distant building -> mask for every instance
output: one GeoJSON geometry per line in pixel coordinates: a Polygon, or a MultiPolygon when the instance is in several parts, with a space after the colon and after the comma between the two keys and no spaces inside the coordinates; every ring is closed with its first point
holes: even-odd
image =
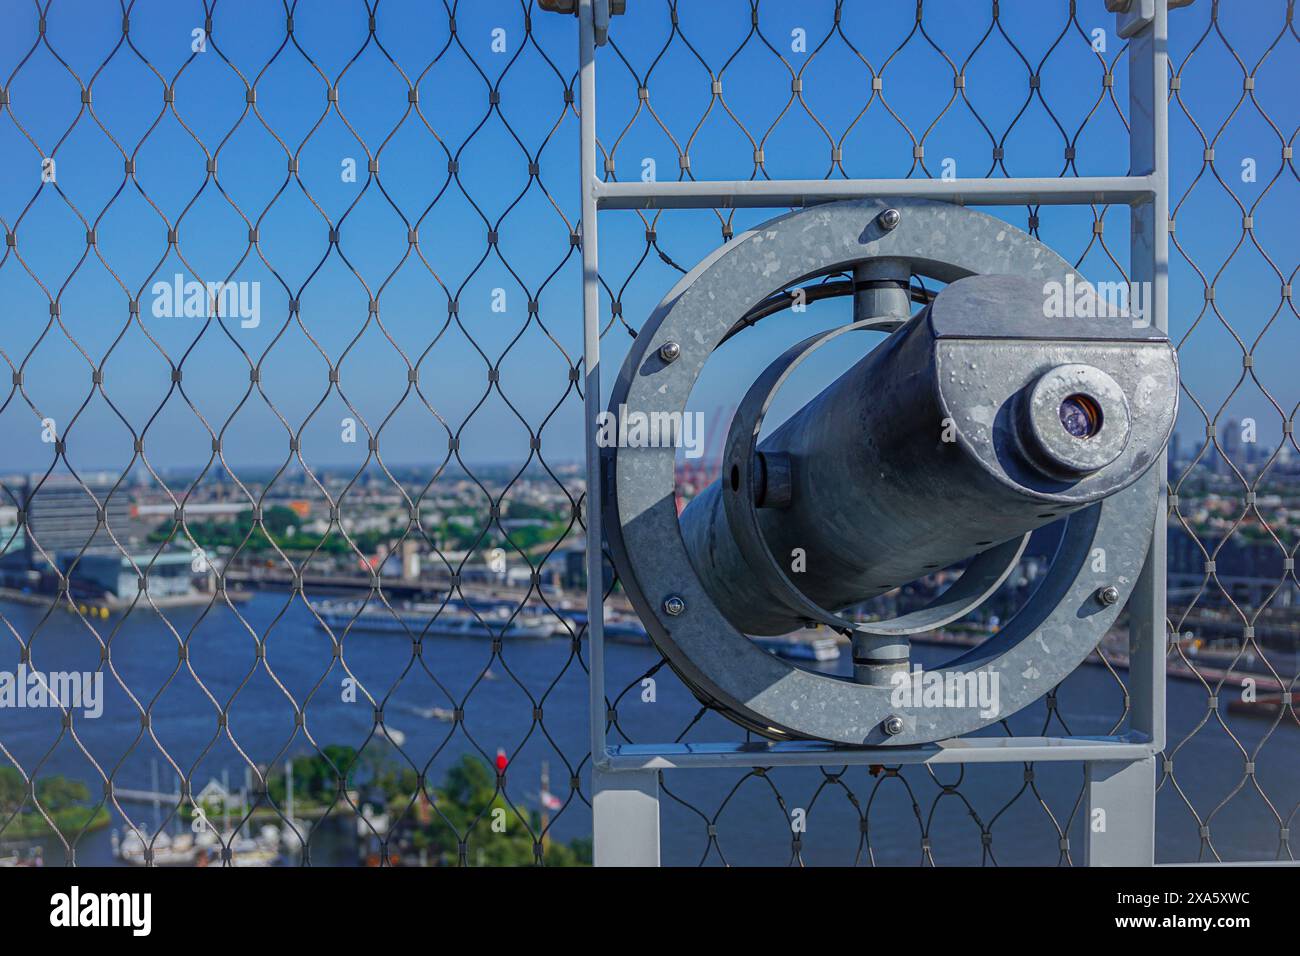
{"type": "Polygon", "coordinates": [[[67,575],[71,591],[75,594],[91,597],[107,597],[130,599],[140,592],[140,578],[144,577],[149,595],[156,598],[185,596],[194,593],[193,555],[184,551],[167,551],[155,557],[152,553],[134,554],[129,557],[118,552],[110,554],[86,554],[77,559],[75,554],[64,553],[60,558],[60,571],[67,575]]]}
{"type": "Polygon", "coordinates": [[[420,544],[418,540],[408,538],[402,541],[401,548],[401,576],[404,581],[417,581],[421,574],[421,563],[420,544]]]}
{"type": "Polygon", "coordinates": [[[195,594],[193,556],[188,550],[133,551],[127,535],[134,508],[124,487],[115,489],[115,478],[90,476],[79,482],[74,476],[29,476],[15,492],[23,517],[13,508],[13,525],[0,521],[0,585],[32,591],[53,592],[60,578],[66,578],[70,592],[79,597],[132,600],[140,591],[140,580],[143,575],[149,596],[171,597],[195,594]]]}
{"type": "Polygon", "coordinates": [[[22,590],[29,590],[39,586],[40,575],[32,570],[28,559],[25,535],[22,527],[11,520],[0,524],[0,586],[22,590]]]}
{"type": "Polygon", "coordinates": [[[1239,534],[1223,542],[1212,542],[1217,585],[1205,588],[1206,566],[1205,543],[1191,537],[1179,526],[1170,524],[1167,534],[1167,561],[1170,602],[1175,604],[1195,598],[1202,606],[1219,606],[1223,604],[1220,587],[1240,605],[1258,608],[1266,603],[1269,609],[1276,611],[1296,607],[1300,595],[1284,569],[1285,553],[1272,541],[1252,541],[1239,534]]]}
{"type": "Polygon", "coordinates": [[[1244,463],[1241,454],[1241,425],[1237,419],[1230,419],[1221,433],[1220,444],[1222,451],[1220,458],[1221,465],[1216,471],[1221,474],[1226,475],[1231,474],[1234,465],[1239,471],[1244,463]]]}
{"type": "Polygon", "coordinates": [[[112,527],[122,541],[131,517],[131,505],[124,488],[112,495],[112,480],[92,479],[81,482],[71,476],[47,476],[32,476],[26,480],[20,492],[25,518],[24,551],[28,567],[40,570],[48,568],[64,554],[122,554],[107,530],[112,527]]]}
{"type": "Polygon", "coordinates": [[[1167,464],[1168,477],[1171,482],[1177,479],[1183,468],[1182,462],[1181,439],[1179,434],[1176,430],[1171,433],[1168,445],[1167,464]]]}
{"type": "MultiPolygon", "coordinates": [[[[561,552],[563,560],[562,583],[564,588],[578,591],[585,590],[587,586],[586,553],[583,548],[570,548],[561,552]]],[[[608,591],[612,586],[614,578],[614,570],[606,555],[602,554],[602,593],[608,591]]]]}

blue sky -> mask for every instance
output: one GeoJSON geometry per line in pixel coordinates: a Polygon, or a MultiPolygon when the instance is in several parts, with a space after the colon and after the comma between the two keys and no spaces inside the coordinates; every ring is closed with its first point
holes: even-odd
{"type": "MultiPolygon", "coordinates": [[[[41,415],[15,394],[0,413],[8,469],[45,468],[53,457],[38,419],[53,418],[76,468],[126,468],[137,432],[154,467],[200,467],[211,457],[211,428],[233,465],[276,464],[289,457],[286,426],[249,381],[249,359],[261,364],[262,387],[314,465],[352,467],[365,461],[367,427],[391,464],[440,463],[454,433],[465,461],[525,462],[532,429],[551,463],[581,457],[581,406],[568,374],[581,355],[578,257],[568,238],[577,221],[578,122],[564,90],[576,87],[576,23],[534,10],[530,37],[517,0],[455,5],[456,35],[441,4],[379,0],[373,38],[360,0],[300,4],[291,42],[280,3],[217,0],[206,52],[190,49],[205,14],[201,3],[138,0],[130,9],[130,47],[124,44],[117,4],[54,0],[47,17],[48,47],[37,43],[37,5],[13,4],[0,37],[0,79],[10,102],[0,113],[0,216],[19,241],[0,263],[0,349],[24,369],[24,387],[41,415]],[[257,328],[151,315],[152,283],[177,275],[261,283],[257,328]],[[85,227],[69,204],[94,225],[102,261],[86,254],[85,227]],[[41,155],[55,157],[58,190],[41,182],[41,155]],[[257,224],[263,261],[249,250],[247,218],[257,224]],[[92,387],[91,364],[103,362],[106,399],[92,387]],[[360,442],[343,443],[341,421],[357,419],[360,442]],[[62,324],[49,329],[49,296],[58,293],[62,324]],[[80,86],[92,78],[93,117],[82,109],[80,86]],[[123,153],[135,159],[138,186],[125,182],[123,153]],[[258,118],[246,103],[245,80],[256,83],[258,118]],[[408,388],[407,364],[419,366],[420,393],[408,388]],[[184,369],[176,388],[161,349],[184,369]],[[167,222],[178,227],[180,258],[167,242],[167,222]],[[130,321],[128,299],[141,296],[141,322],[130,321]],[[422,263],[406,241],[417,221],[422,263]],[[286,153],[298,156],[299,178],[287,174],[286,153]],[[342,178],[345,160],[356,160],[356,182],[342,178]],[[288,316],[295,296],[305,330],[288,316]],[[407,100],[415,83],[423,120],[407,100]],[[174,110],[162,100],[174,82],[174,110]]],[[[832,3],[762,3],[755,33],[748,2],[681,2],[675,35],[664,0],[632,0],[600,56],[598,130],[620,180],[638,178],[650,158],[660,179],[679,179],[684,150],[695,178],[751,178],[759,139],[768,177],[937,176],[950,159],[958,176],[1123,174],[1128,148],[1122,117],[1105,92],[1091,30],[1101,28],[1120,106],[1128,97],[1121,45],[1100,0],[1080,2],[1074,23],[1065,4],[1002,0],[999,31],[985,2],[926,2],[919,31],[912,3],[846,3],[838,32],[832,3]],[[802,77],[802,100],[791,101],[791,71],[802,77]],[[954,68],[965,75],[965,100],[953,90],[954,68]],[[721,75],[723,101],[711,96],[711,75],[721,75]],[[916,140],[924,143],[924,169],[912,159],[916,140]],[[884,80],[870,105],[872,70],[884,80]]],[[[1223,6],[1219,32],[1209,30],[1210,2],[1170,14],[1183,103],[1171,105],[1172,169],[1179,244],[1171,253],[1171,323],[1188,385],[1214,419],[1256,417],[1261,442],[1274,445],[1299,398],[1297,316],[1281,298],[1279,273],[1294,283],[1300,198],[1294,168],[1280,157],[1297,126],[1297,38],[1283,29],[1283,0],[1223,6]],[[1199,272],[1216,283],[1214,305],[1254,354],[1254,372],[1283,411],[1248,376],[1239,389],[1243,350],[1206,302],[1199,272]],[[1254,214],[1255,246],[1241,229],[1241,211],[1267,195],[1254,214]],[[1214,168],[1205,165],[1203,136],[1215,143],[1214,168]],[[1244,70],[1255,75],[1254,101],[1242,90],[1244,70]],[[1254,160],[1255,181],[1243,181],[1243,160],[1254,160]]],[[[647,250],[643,217],[626,211],[601,215],[602,273],[622,306],[606,338],[607,381],[641,320],[680,274],[721,241],[720,217],[705,210],[666,212],[654,222],[658,248],[647,250]]],[[[790,342],[848,316],[843,300],[767,321],[714,358],[691,403],[707,415],[734,404],[753,374],[790,342]]],[[[1041,209],[1040,236],[1094,279],[1112,279],[1127,261],[1127,209],[1109,209],[1100,241],[1089,208],[1041,209]]],[[[786,390],[787,411],[857,357],[840,351],[809,362],[786,390]]],[[[1180,428],[1194,446],[1204,434],[1204,418],[1186,398],[1180,428]]],[[[737,232],[783,210],[736,212],[737,232]]],[[[1029,211],[1012,207],[997,213],[1024,229],[1029,211]]]]}

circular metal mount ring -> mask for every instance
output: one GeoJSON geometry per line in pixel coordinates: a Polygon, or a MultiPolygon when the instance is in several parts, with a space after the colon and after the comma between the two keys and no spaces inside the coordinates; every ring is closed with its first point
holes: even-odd
{"type": "Polygon", "coordinates": [[[857,622],[846,619],[810,599],[794,584],[774,556],[763,535],[756,506],[756,449],[763,422],[779,389],[799,365],[816,350],[848,332],[864,330],[894,331],[901,325],[894,316],[865,319],[816,334],[791,347],[759,375],[738,406],[726,439],[722,473],[732,475],[730,490],[724,492],[723,501],[729,527],[751,570],[766,588],[809,622],[821,623],[841,632],[888,636],[900,636],[933,630],[959,619],[983,603],[1013,573],[1030,539],[1029,533],[976,554],[958,580],[920,609],[887,621],[857,622]]]}
{"type": "MultiPolygon", "coordinates": [[[[1069,516],[1051,569],[1023,607],[1000,631],[929,675],[999,687],[996,708],[975,705],[935,707],[892,697],[893,687],[864,684],[800,668],[765,651],[735,628],[712,602],[688,557],[676,509],[675,448],[664,446],[607,449],[604,529],[619,577],[654,642],[693,692],[740,724],[768,737],[819,739],[843,744],[903,746],[925,744],[976,731],[1034,702],[1077,667],[1115,621],[1135,585],[1153,535],[1159,477],[1153,468],[1128,488],[1069,516]],[[661,606],[667,595],[680,596],[687,610],[672,617],[661,606]],[[1112,604],[1097,600],[1098,590],[1111,585],[1119,593],[1112,604]]],[[[964,207],[922,199],[867,200],[813,205],[765,223],[714,251],[677,283],[642,327],[611,391],[610,404],[648,413],[682,414],[704,364],[735,322],[777,289],[881,256],[908,259],[915,274],[946,283],[974,274],[1018,275],[1045,282],[1085,281],[1054,251],[1004,221],[964,207]],[[877,217],[890,206],[902,213],[898,228],[882,230],[877,217]],[[681,344],[680,357],[666,364],[657,353],[667,341],[681,344]]]]}

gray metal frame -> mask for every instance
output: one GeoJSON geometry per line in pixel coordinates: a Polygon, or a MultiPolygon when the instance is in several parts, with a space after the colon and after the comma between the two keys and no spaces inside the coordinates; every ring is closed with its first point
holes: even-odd
{"type": "MultiPolygon", "coordinates": [[[[1150,506],[1156,514],[1148,556],[1130,601],[1130,657],[1131,733],[1123,737],[958,738],[920,747],[871,748],[809,742],[611,745],[606,738],[602,592],[598,586],[588,588],[590,694],[595,862],[599,865],[659,865],[658,773],[663,769],[977,762],[1082,761],[1087,768],[1086,859],[1090,865],[1151,865],[1154,861],[1155,758],[1165,743],[1165,538],[1164,521],[1166,467],[1163,454],[1152,470],[1150,506]],[[1087,826],[1103,810],[1105,827],[1087,826]]],[[[594,425],[601,410],[599,276],[597,219],[600,209],[800,206],[824,200],[903,196],[985,205],[1125,203],[1131,206],[1131,280],[1152,283],[1151,320],[1157,330],[1167,330],[1167,0],[1143,0],[1141,16],[1123,13],[1129,45],[1130,176],[1057,179],[770,181],[647,183],[604,183],[597,175],[595,54],[609,20],[609,0],[579,0],[582,231],[587,489],[586,508],[588,581],[602,580],[602,463],[594,425]]]]}

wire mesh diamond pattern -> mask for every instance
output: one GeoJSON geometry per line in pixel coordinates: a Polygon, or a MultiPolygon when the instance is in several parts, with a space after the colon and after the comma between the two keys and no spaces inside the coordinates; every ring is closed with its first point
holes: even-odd
{"type": "MultiPolygon", "coordinates": [[[[0,297],[6,317],[0,348],[12,374],[0,420],[14,462],[2,482],[3,670],[59,668],[103,675],[103,716],[70,706],[0,714],[0,843],[62,863],[170,863],[568,864],[589,861],[587,654],[582,599],[582,404],[576,24],[524,0],[302,4],[45,1],[9,6],[0,69],[0,297]]],[[[1293,347],[1295,244],[1282,230],[1296,201],[1295,124],[1285,69],[1297,56],[1293,3],[1275,0],[1244,16],[1205,0],[1171,13],[1171,332],[1184,362],[1180,432],[1205,438],[1171,467],[1170,725],[1157,796],[1161,859],[1290,858],[1300,785],[1295,775],[1295,535],[1285,510],[1299,399],[1279,353],[1293,347]],[[1238,422],[1268,407],[1276,449],[1246,456],[1238,422]],[[1245,683],[1275,705],[1262,721],[1231,710],[1245,683]],[[1271,562],[1247,581],[1238,571],[1245,542],[1271,562]]],[[[933,3],[631,1],[599,51],[598,164],[604,179],[922,178],[1123,175],[1129,162],[1125,46],[1102,2],[994,0],[961,12],[933,3]]],[[[1074,864],[1085,819],[1079,766],[880,767],[664,773],[664,861],[679,864],[1074,864]]],[[[602,216],[602,327],[607,364],[615,367],[653,304],[702,256],[774,210],[614,211],[602,216]]],[[[612,742],[735,739],[739,730],[691,696],[650,645],[609,643],[607,725],[612,742]]],[[[1123,653],[1105,642],[1094,661],[997,733],[1115,733],[1130,716],[1123,653]]],[[[994,210],[1055,248],[1092,280],[1127,280],[1128,209],[1099,205],[994,210]]],[[[833,318],[829,302],[782,331],[743,330],[733,373],[778,352],[770,337],[833,318]]],[[[601,581],[608,615],[630,612],[614,575],[601,581]]]]}

